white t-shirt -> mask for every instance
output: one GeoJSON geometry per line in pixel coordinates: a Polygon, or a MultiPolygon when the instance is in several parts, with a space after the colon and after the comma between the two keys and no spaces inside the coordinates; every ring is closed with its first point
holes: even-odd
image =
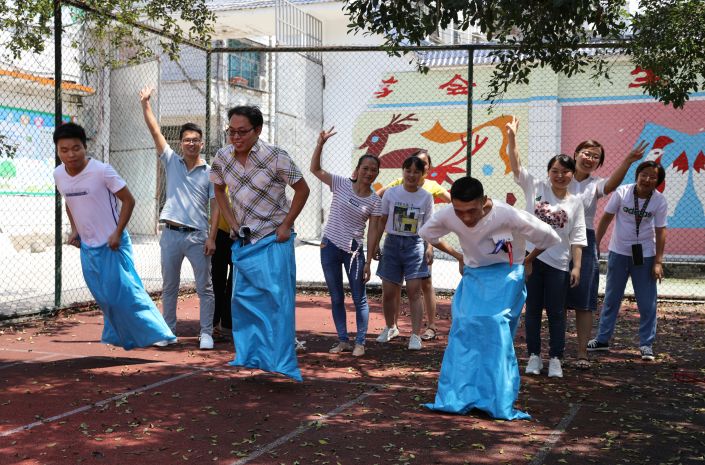
{"type": "MultiPolygon", "coordinates": [[[[536,179],[522,167],[519,176],[514,179],[523,189],[527,203],[526,210],[553,228],[561,238],[561,242],[540,254],[538,258],[543,262],[557,269],[568,271],[571,258],[571,245],[587,246],[587,241],[583,202],[581,198],[568,193],[565,198],[560,199],[555,196],[548,181],[536,179]]],[[[533,246],[529,244],[527,250],[533,250],[533,246]]]]}
{"type": "Polygon", "coordinates": [[[594,220],[597,208],[598,199],[605,195],[604,189],[606,182],[606,178],[588,176],[584,181],[577,181],[574,177],[571,181],[568,187],[569,192],[581,198],[583,202],[584,208],[585,223],[587,229],[594,229],[594,220]]]}
{"type": "Polygon", "coordinates": [[[513,261],[517,264],[523,263],[525,254],[527,240],[533,242],[537,247],[548,249],[553,245],[559,243],[560,239],[551,227],[524,211],[518,210],[507,204],[498,200],[492,199],[493,205],[492,209],[473,227],[466,226],[457,216],[452,205],[439,210],[420,230],[419,235],[425,240],[432,243],[437,243],[440,238],[451,232],[455,233],[458,237],[464,259],[464,264],[472,268],[510,262],[508,254],[502,251],[494,254],[495,246],[500,239],[509,240],[512,244],[513,261]]]}
{"type": "Polygon", "coordinates": [[[366,223],[370,216],[382,216],[381,206],[382,201],[378,195],[372,191],[367,197],[360,197],[353,191],[353,182],[348,178],[331,174],[332,182],[330,188],[333,194],[328,220],[323,233],[335,246],[344,251],[351,251],[351,244],[354,239],[361,245],[363,240],[366,223]]]}
{"type": "MultiPolygon", "coordinates": [[[[665,197],[658,191],[653,192],[641,221],[638,239],[636,235],[636,225],[634,207],[634,189],[636,184],[620,185],[609,200],[605,208],[605,212],[616,215],[616,224],[609,243],[609,250],[622,255],[631,256],[631,245],[638,243],[642,244],[643,257],[649,257],[655,256],[655,227],[667,227],[667,203],[665,197]]],[[[638,211],[641,211],[646,200],[638,198],[638,211]]]]}
{"type": "Polygon", "coordinates": [[[382,215],[388,215],[385,229],[386,233],[405,236],[416,236],[420,227],[430,218],[433,213],[433,199],[432,195],[423,189],[419,189],[415,192],[409,192],[404,189],[403,184],[392,188],[386,191],[382,199],[382,215]]]}
{"type": "Polygon", "coordinates": [[[119,214],[118,199],[114,194],[126,186],[125,182],[110,165],[90,158],[88,164],[78,175],[71,176],[67,173],[63,164],[57,167],[54,172],[54,177],[57,189],[63,197],[73,217],[81,241],[91,247],[101,246],[107,243],[108,238],[115,230],[118,222],[119,214]]]}

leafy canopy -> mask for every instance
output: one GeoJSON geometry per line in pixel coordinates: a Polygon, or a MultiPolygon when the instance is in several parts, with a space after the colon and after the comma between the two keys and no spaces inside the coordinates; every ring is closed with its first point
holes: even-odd
{"type": "MultiPolygon", "coordinates": [[[[84,5],[87,9],[73,10],[72,19],[85,25],[95,38],[109,40],[108,44],[115,49],[129,49],[137,56],[148,55],[148,35],[143,31],[132,26],[139,23],[153,25],[164,33],[160,40],[161,48],[173,58],[177,56],[179,47],[184,41],[188,41],[208,46],[215,21],[215,14],[208,10],[204,0],[111,0],[107,2],[98,0],[73,0],[64,3],[70,5],[79,6],[84,5]]],[[[10,0],[0,2],[0,30],[9,32],[0,44],[14,59],[19,59],[24,52],[41,53],[47,47],[53,47],[53,0],[10,0]]]]}
{"type": "MultiPolygon", "coordinates": [[[[137,24],[150,24],[164,33],[158,36],[161,48],[173,60],[177,59],[180,46],[186,41],[208,47],[216,16],[206,8],[205,0],[73,0],[64,3],[76,7],[83,6],[87,8],[72,8],[69,15],[63,12],[64,17],[69,16],[73,25],[82,25],[84,32],[90,36],[90,40],[83,40],[86,36],[73,39],[72,46],[84,51],[83,57],[88,61],[79,63],[84,71],[94,70],[97,66],[116,64],[116,51],[130,51],[122,56],[124,61],[133,62],[139,61],[156,53],[151,46],[155,35],[133,26],[137,24]]],[[[26,53],[41,53],[47,48],[53,48],[54,12],[54,0],[0,0],[0,48],[10,60],[18,60],[26,53]]],[[[14,156],[17,148],[0,134],[0,158],[14,156]]]]}
{"type": "Polygon", "coordinates": [[[613,56],[617,52],[629,55],[635,66],[652,71],[658,77],[643,86],[644,92],[665,103],[681,108],[692,93],[702,88],[705,69],[705,2],[701,0],[640,0],[638,13],[628,14],[624,0],[345,0],[345,9],[350,19],[349,32],[382,35],[385,39],[385,48],[398,55],[399,46],[406,44],[417,45],[440,28],[452,27],[464,31],[475,25],[492,41],[508,48],[491,52],[496,58],[496,67],[491,77],[487,98],[493,101],[500,99],[510,85],[527,83],[532,69],[548,66],[556,72],[568,75],[589,71],[594,78],[608,78],[613,56]],[[596,52],[579,48],[596,40],[620,44],[621,50],[601,49],[596,52]]]}

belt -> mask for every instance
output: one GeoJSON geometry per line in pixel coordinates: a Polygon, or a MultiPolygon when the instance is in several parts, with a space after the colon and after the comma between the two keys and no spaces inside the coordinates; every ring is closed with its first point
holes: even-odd
{"type": "Polygon", "coordinates": [[[198,229],[186,226],[176,226],[169,223],[165,223],[165,227],[168,229],[181,232],[193,232],[198,231],[198,229]]]}

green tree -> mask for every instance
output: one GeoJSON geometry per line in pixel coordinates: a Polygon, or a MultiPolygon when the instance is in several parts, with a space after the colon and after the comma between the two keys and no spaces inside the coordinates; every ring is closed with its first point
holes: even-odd
{"type": "Polygon", "coordinates": [[[705,70],[705,2],[701,0],[640,0],[638,12],[631,14],[626,11],[626,0],[345,0],[345,8],[350,20],[349,31],[380,35],[385,38],[385,48],[398,55],[401,44],[419,44],[440,27],[445,28],[453,23],[455,28],[463,30],[475,25],[492,41],[509,47],[505,50],[491,52],[497,59],[486,98],[493,101],[500,99],[510,85],[527,83],[532,70],[538,67],[547,67],[569,76],[581,72],[589,72],[595,78],[608,78],[615,50],[603,49],[593,52],[579,47],[597,39],[621,45],[620,53],[628,55],[635,66],[652,71],[657,78],[643,85],[644,92],[666,104],[681,108],[692,93],[702,89],[705,70]]]}
{"type": "MultiPolygon", "coordinates": [[[[208,46],[215,21],[215,14],[208,10],[204,0],[112,0],[107,2],[103,0],[71,0],[64,4],[87,7],[79,10],[74,10],[73,19],[87,25],[95,37],[106,40],[111,49],[130,49],[133,57],[143,57],[152,53],[147,44],[148,37],[146,33],[133,25],[140,23],[154,26],[164,32],[170,38],[160,37],[161,48],[173,58],[177,57],[179,46],[186,40],[208,46]]],[[[8,32],[0,46],[16,60],[25,52],[40,53],[47,47],[52,47],[54,0],[3,0],[0,4],[0,30],[8,32]]],[[[78,47],[83,44],[73,44],[78,47]]]]}
{"type": "Polygon", "coordinates": [[[0,133],[0,159],[5,158],[12,158],[15,156],[17,148],[15,145],[8,141],[6,136],[0,133]]]}

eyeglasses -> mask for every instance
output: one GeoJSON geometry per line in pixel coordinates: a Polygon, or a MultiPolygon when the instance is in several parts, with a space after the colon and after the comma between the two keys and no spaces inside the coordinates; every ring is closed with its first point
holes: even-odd
{"type": "Polygon", "coordinates": [[[578,152],[586,158],[589,159],[596,161],[599,161],[601,157],[599,154],[592,153],[587,151],[578,152]]]}
{"type": "Polygon", "coordinates": [[[197,144],[201,143],[202,139],[198,138],[189,138],[185,139],[182,139],[182,143],[188,145],[197,144]]]}
{"type": "Polygon", "coordinates": [[[236,129],[228,128],[225,132],[226,135],[232,137],[238,136],[239,137],[243,137],[247,135],[247,134],[255,129],[254,127],[251,128],[246,130],[244,129],[236,129]]]}

